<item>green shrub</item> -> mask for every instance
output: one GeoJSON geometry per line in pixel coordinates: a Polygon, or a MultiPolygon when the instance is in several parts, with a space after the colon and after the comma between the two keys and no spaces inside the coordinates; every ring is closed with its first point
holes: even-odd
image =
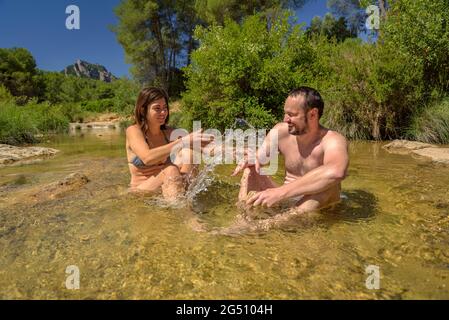
{"type": "Polygon", "coordinates": [[[104,100],[99,100],[82,102],[81,104],[81,108],[84,112],[85,111],[100,113],[105,112],[110,112],[114,105],[114,101],[111,99],[102,99],[104,100]]]}
{"type": "Polygon", "coordinates": [[[64,114],[62,106],[53,106],[47,103],[39,104],[35,100],[31,100],[28,104],[21,106],[16,105],[12,101],[8,102],[0,102],[0,143],[3,143],[16,145],[26,143],[33,143],[37,142],[35,135],[39,133],[58,132],[62,132],[68,129],[70,119],[64,114]]]}
{"type": "Polygon", "coordinates": [[[326,104],[323,121],[326,125],[343,133],[349,138],[356,139],[383,139],[397,137],[402,135],[409,122],[410,117],[423,100],[424,86],[421,69],[409,68],[407,64],[403,63],[403,56],[390,50],[389,48],[374,44],[363,43],[359,40],[347,40],[341,44],[334,44],[326,42],[318,43],[316,49],[320,54],[312,67],[316,70],[321,70],[322,74],[316,77],[317,87],[323,94],[326,104]]]}
{"type": "Polygon", "coordinates": [[[0,103],[5,102],[13,101],[14,98],[13,97],[7,88],[0,84],[0,103]]]}
{"type": "Polygon", "coordinates": [[[404,57],[403,63],[408,65],[409,68],[414,69],[418,68],[423,70],[423,79],[428,89],[426,97],[428,99],[430,93],[434,88],[443,91],[449,91],[449,1],[445,0],[395,0],[391,5],[385,25],[382,30],[381,39],[385,46],[391,47],[393,52],[404,57]]]}
{"type": "Polygon", "coordinates": [[[186,114],[186,119],[193,120],[201,120],[204,127],[213,127],[221,130],[232,125],[236,118],[245,118],[256,127],[272,126],[277,120],[282,118],[284,102],[287,94],[292,88],[301,84],[306,84],[310,78],[309,66],[315,57],[307,38],[298,26],[291,26],[288,21],[290,16],[286,15],[274,22],[271,28],[267,28],[267,21],[258,15],[248,17],[241,25],[228,20],[224,27],[213,26],[208,29],[198,27],[195,32],[195,36],[200,43],[199,47],[192,55],[192,63],[185,69],[187,81],[186,85],[187,89],[183,96],[183,110],[186,114]]]}
{"type": "Polygon", "coordinates": [[[426,108],[422,108],[413,118],[407,133],[407,138],[428,143],[432,143],[449,144],[449,96],[437,102],[432,104],[426,108]]]}
{"type": "Polygon", "coordinates": [[[25,112],[24,108],[16,105],[11,102],[7,103],[0,102],[0,143],[16,145],[23,143],[32,143],[36,141],[34,135],[38,133],[38,130],[29,114],[25,112]]]}

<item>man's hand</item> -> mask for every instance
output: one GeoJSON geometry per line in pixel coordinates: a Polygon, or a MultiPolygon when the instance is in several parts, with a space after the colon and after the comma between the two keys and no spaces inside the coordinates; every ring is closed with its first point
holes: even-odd
{"type": "Polygon", "coordinates": [[[249,150],[245,150],[244,155],[244,160],[239,163],[235,169],[231,176],[235,176],[237,175],[245,169],[249,167],[255,166],[256,173],[260,173],[260,164],[257,158],[255,155],[253,150],[247,149],[249,150]],[[252,155],[255,163],[251,164],[249,163],[248,158],[252,155]]]}
{"type": "Polygon", "coordinates": [[[257,193],[246,201],[246,204],[250,206],[256,206],[260,205],[262,206],[271,207],[275,204],[283,200],[284,199],[283,194],[284,194],[280,188],[271,188],[258,193],[257,193]]]}

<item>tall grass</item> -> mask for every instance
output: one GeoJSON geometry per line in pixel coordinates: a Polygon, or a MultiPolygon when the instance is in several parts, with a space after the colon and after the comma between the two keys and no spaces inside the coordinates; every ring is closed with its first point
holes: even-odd
{"type": "Polygon", "coordinates": [[[449,144],[449,97],[442,98],[443,99],[428,106],[415,115],[412,119],[411,124],[407,132],[407,137],[410,139],[428,143],[432,143],[449,144]]]}
{"type": "Polygon", "coordinates": [[[33,143],[37,142],[36,135],[40,133],[57,132],[62,132],[68,129],[70,120],[66,113],[64,113],[64,106],[52,106],[48,104],[38,104],[33,101],[23,106],[18,106],[11,100],[7,101],[0,101],[0,143],[16,145],[26,143],[33,143]]]}

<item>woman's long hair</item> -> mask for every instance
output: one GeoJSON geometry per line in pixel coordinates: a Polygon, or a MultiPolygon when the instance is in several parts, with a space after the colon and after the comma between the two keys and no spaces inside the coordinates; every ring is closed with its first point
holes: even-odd
{"type": "Polygon", "coordinates": [[[164,131],[169,120],[169,112],[168,95],[166,91],[160,88],[154,87],[148,87],[141,90],[138,97],[134,113],[134,123],[139,125],[144,135],[145,135],[149,127],[147,120],[147,115],[149,106],[155,101],[163,98],[165,101],[168,110],[166,119],[164,124],[160,128],[164,131]]]}

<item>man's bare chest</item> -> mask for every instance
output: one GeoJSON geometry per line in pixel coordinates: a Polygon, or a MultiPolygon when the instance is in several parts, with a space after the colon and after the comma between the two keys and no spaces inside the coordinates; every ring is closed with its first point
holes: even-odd
{"type": "Polygon", "coordinates": [[[287,172],[296,176],[303,176],[308,172],[322,165],[323,165],[324,151],[323,153],[322,147],[318,145],[307,148],[302,148],[296,143],[285,143],[280,146],[280,150],[281,154],[283,154],[285,162],[285,168],[287,172]]]}

